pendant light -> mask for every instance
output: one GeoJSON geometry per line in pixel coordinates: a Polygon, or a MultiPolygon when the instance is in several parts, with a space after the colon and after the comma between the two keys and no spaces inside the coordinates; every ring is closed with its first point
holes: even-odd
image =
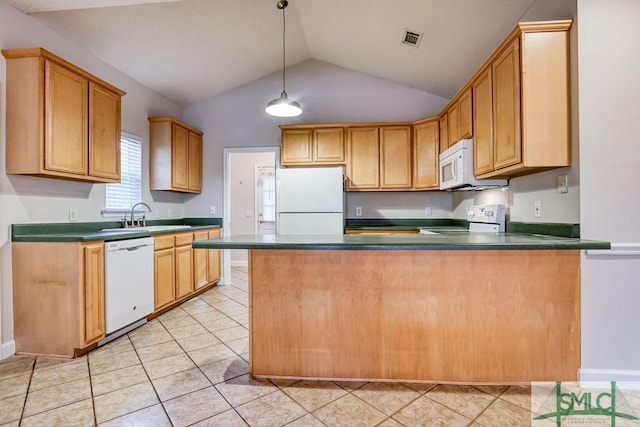
{"type": "Polygon", "coordinates": [[[268,103],[265,111],[272,116],[283,117],[294,117],[299,115],[303,112],[300,106],[297,102],[288,99],[288,96],[286,91],[285,66],[285,61],[286,47],[285,40],[286,30],[285,9],[288,5],[288,0],[280,0],[276,5],[278,9],[282,10],[283,18],[283,67],[282,72],[283,90],[279,98],[273,100],[268,103]]]}

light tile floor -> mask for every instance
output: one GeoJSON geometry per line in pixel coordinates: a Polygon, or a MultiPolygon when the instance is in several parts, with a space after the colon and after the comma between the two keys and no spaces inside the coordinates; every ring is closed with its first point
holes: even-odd
{"type": "Polygon", "coordinates": [[[530,392],[528,387],[482,386],[477,387],[437,384],[293,381],[251,379],[248,374],[248,305],[246,268],[233,268],[232,286],[217,286],[124,336],[79,358],[73,360],[47,357],[13,356],[0,363],[0,426],[166,426],[324,426],[530,426],[530,392]]]}

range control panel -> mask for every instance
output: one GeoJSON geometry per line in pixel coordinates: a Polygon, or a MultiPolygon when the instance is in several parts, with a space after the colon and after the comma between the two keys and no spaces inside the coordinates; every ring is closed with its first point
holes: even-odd
{"type": "Polygon", "coordinates": [[[467,212],[467,219],[470,224],[470,231],[484,231],[505,232],[505,206],[500,204],[493,205],[472,205],[467,212]],[[471,230],[475,228],[478,230],[471,230]]]}

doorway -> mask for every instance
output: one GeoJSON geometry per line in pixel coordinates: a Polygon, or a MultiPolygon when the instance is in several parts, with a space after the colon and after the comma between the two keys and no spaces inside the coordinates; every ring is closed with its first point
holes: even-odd
{"type": "MultiPolygon", "coordinates": [[[[275,168],[279,165],[280,147],[255,147],[251,148],[224,148],[224,205],[223,228],[225,236],[256,234],[271,234],[275,229],[275,179],[269,177],[270,172],[275,177],[275,168]]],[[[238,267],[246,267],[248,263],[248,250],[224,250],[223,255],[223,271],[224,283],[229,283],[231,278],[231,266],[238,267]]]]}

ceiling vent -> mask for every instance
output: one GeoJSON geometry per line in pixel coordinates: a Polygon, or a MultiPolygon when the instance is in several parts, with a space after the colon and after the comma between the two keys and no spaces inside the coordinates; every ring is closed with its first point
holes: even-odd
{"type": "Polygon", "coordinates": [[[406,29],[405,28],[404,40],[401,42],[410,46],[415,47],[417,48],[419,44],[422,39],[423,34],[418,32],[406,29]]]}

